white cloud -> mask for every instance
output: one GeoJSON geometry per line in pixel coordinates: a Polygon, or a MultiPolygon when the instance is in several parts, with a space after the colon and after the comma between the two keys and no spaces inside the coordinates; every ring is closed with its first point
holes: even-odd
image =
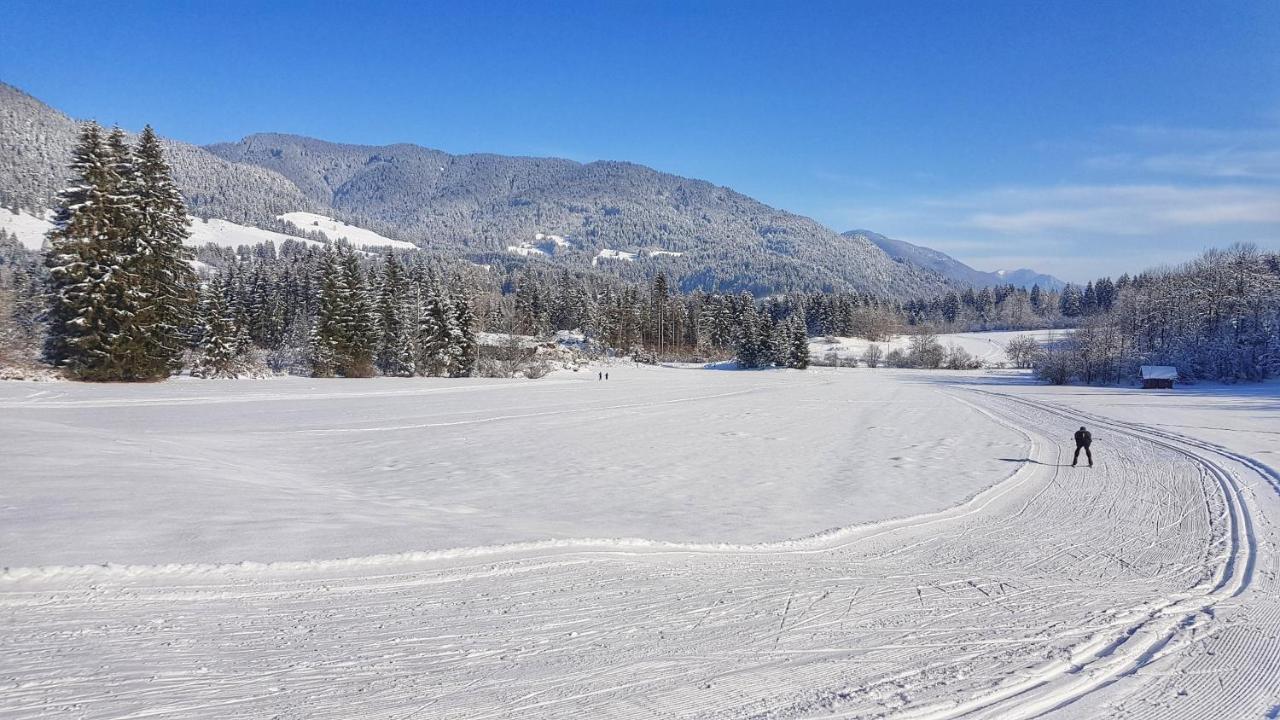
{"type": "Polygon", "coordinates": [[[954,190],[948,193],[832,208],[827,217],[843,220],[844,227],[865,227],[896,238],[938,249],[980,269],[1023,265],[1072,280],[1141,270],[1150,265],[1185,260],[1209,248],[1250,241],[1268,249],[1280,249],[1280,126],[1236,129],[1191,128],[1156,125],[1111,127],[1082,137],[1041,143],[1038,152],[1066,164],[1044,170],[1065,182],[954,190]]]}
{"type": "Polygon", "coordinates": [[[980,193],[952,201],[957,208],[967,206],[973,210],[962,222],[972,227],[1007,234],[1041,234],[1067,230],[1126,236],[1142,235],[1178,229],[1226,224],[1280,224],[1280,188],[1236,186],[1194,187],[1167,185],[1088,185],[1041,188],[1010,188],[980,193]]]}

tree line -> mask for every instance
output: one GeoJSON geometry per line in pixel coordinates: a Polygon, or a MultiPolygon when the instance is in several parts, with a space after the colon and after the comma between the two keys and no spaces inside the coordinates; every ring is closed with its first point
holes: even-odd
{"type": "Polygon", "coordinates": [[[1040,376],[1051,382],[1113,383],[1136,377],[1140,365],[1166,365],[1176,367],[1181,380],[1260,381],[1280,374],[1280,253],[1262,251],[1252,245],[1242,244],[1223,250],[1213,249],[1185,265],[1142,273],[1120,285],[1108,306],[1085,316],[1068,338],[1045,349],[1035,361],[1040,376]]]}

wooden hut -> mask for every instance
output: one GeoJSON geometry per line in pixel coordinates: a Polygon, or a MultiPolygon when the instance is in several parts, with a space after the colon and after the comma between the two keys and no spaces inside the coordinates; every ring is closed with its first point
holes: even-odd
{"type": "Polygon", "coordinates": [[[1141,367],[1142,388],[1147,389],[1172,389],[1178,377],[1176,368],[1172,366],[1161,366],[1145,365],[1141,367]]]}

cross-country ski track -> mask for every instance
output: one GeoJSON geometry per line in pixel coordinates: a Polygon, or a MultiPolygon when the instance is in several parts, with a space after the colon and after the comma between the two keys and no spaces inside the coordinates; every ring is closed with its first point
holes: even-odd
{"type": "MultiPolygon", "coordinates": [[[[1257,459],[1185,433],[1081,411],[1011,384],[948,381],[945,374],[898,374],[892,382],[920,382],[1024,436],[1025,456],[1007,458],[1006,476],[960,504],[927,514],[850,526],[802,538],[743,544],[574,539],[334,560],[263,563],[11,567],[0,578],[0,718],[23,718],[814,718],[1256,718],[1280,718],[1280,622],[1275,525],[1280,474],[1257,459]],[[1095,433],[1097,468],[1070,468],[1072,431],[1084,423],[1095,433]]],[[[830,383],[839,372],[778,375],[799,384],[830,383]]]]}

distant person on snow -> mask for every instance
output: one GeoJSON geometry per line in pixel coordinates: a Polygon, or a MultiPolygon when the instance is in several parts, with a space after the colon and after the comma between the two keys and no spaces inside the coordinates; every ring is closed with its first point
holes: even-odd
{"type": "Polygon", "coordinates": [[[598,380],[603,380],[603,374],[602,372],[598,372],[598,380]]]}
{"type": "Polygon", "coordinates": [[[1073,468],[1077,465],[1079,454],[1083,448],[1088,460],[1089,467],[1093,466],[1091,450],[1091,434],[1083,425],[1074,434],[1076,446],[1072,464],[1073,468]]]}
{"type": "Polygon", "coordinates": [[[609,377],[608,373],[605,373],[604,378],[606,381],[610,378],[609,377]]]}

